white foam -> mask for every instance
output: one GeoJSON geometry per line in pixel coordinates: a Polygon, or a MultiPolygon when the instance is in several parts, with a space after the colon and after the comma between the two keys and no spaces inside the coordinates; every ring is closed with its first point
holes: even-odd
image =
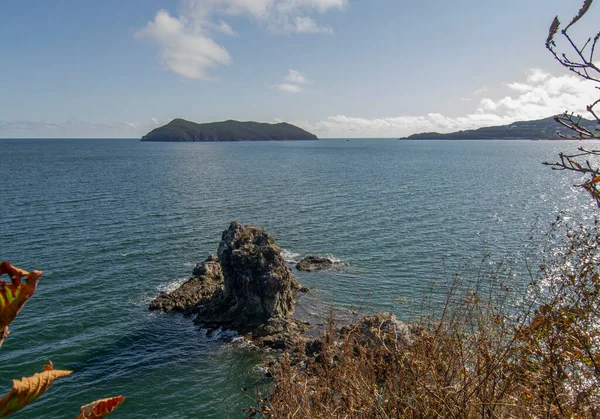
{"type": "Polygon", "coordinates": [[[336,265],[347,265],[342,260],[336,257],[331,254],[311,254],[314,256],[323,258],[327,259],[336,265]]]}
{"type": "Polygon", "coordinates": [[[299,262],[299,259],[301,255],[298,253],[293,252],[287,249],[282,248],[281,251],[281,255],[285,262],[290,263],[295,263],[299,262]]]}
{"type": "Polygon", "coordinates": [[[189,278],[188,276],[184,277],[178,278],[177,279],[164,283],[157,285],[156,289],[160,292],[164,292],[169,293],[175,290],[180,287],[183,283],[187,281],[189,278]]]}
{"type": "Polygon", "coordinates": [[[247,339],[243,336],[235,336],[231,341],[232,344],[242,348],[249,348],[256,349],[258,348],[251,340],[247,339]]]}
{"type": "Polygon", "coordinates": [[[225,340],[230,340],[238,336],[238,332],[231,330],[223,330],[222,328],[218,328],[208,335],[207,333],[207,337],[212,341],[225,340]]]}
{"type": "Polygon", "coordinates": [[[326,254],[321,256],[324,257],[328,259],[335,264],[339,264],[343,265],[344,264],[341,259],[338,258],[330,254],[326,254]]]}

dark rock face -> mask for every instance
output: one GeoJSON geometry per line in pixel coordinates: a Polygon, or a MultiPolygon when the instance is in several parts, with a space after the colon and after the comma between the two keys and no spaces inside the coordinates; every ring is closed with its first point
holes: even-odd
{"type": "Polygon", "coordinates": [[[302,339],[301,335],[308,328],[306,323],[293,317],[298,292],[301,288],[281,256],[281,249],[276,245],[272,236],[268,235],[264,229],[233,222],[227,230],[223,232],[217,255],[212,255],[193,269],[193,277],[172,293],[164,293],[151,302],[150,310],[179,311],[188,314],[197,314],[195,323],[210,330],[220,328],[234,330],[244,334],[260,346],[278,349],[290,348],[302,339]]]}
{"type": "Polygon", "coordinates": [[[296,264],[296,269],[303,271],[313,271],[326,269],[331,267],[334,265],[334,261],[330,259],[325,257],[315,256],[309,255],[296,264]]]}
{"type": "Polygon", "coordinates": [[[205,261],[198,264],[193,271],[193,276],[177,289],[170,293],[163,293],[151,302],[149,308],[151,310],[161,310],[165,312],[170,312],[175,311],[187,314],[195,314],[204,305],[209,303],[215,295],[222,291],[223,285],[223,277],[221,267],[215,254],[211,255],[205,261]]]}
{"type": "Polygon", "coordinates": [[[218,251],[218,256],[224,279],[224,288],[197,316],[196,323],[211,328],[221,327],[234,329],[243,333],[253,331],[273,318],[286,319],[293,315],[297,291],[300,287],[280,254],[281,250],[274,242],[273,237],[267,234],[265,229],[249,226],[244,226],[234,221],[224,233],[218,251]]]}

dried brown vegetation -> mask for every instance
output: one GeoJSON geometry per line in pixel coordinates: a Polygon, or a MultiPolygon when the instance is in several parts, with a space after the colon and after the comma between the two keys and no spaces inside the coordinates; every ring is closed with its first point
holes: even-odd
{"type": "MultiPolygon", "coordinates": [[[[467,417],[502,418],[599,418],[600,413],[600,236],[597,220],[590,225],[566,226],[559,217],[552,230],[546,258],[535,275],[530,271],[531,282],[524,294],[515,295],[492,275],[475,281],[454,281],[448,288],[445,301],[439,308],[432,305],[428,315],[413,321],[406,336],[399,340],[398,334],[374,324],[367,330],[358,327],[343,333],[331,326],[317,346],[318,350],[301,363],[294,363],[286,355],[275,364],[273,386],[266,396],[260,396],[246,414],[271,418],[462,418],[467,417]]],[[[585,0],[581,9],[563,30],[557,17],[552,24],[546,46],[562,65],[591,82],[599,83],[600,71],[594,61],[594,52],[600,33],[591,38],[580,49],[569,34],[569,29],[588,12],[594,0],[585,0]],[[577,54],[573,60],[557,51],[555,37],[559,32],[577,54]]],[[[580,148],[580,153],[570,155],[560,154],[558,163],[547,163],[555,169],[575,172],[589,177],[581,185],[600,206],[600,170],[594,160],[600,151],[580,148]]],[[[581,126],[581,117],[566,113],[555,120],[571,129],[574,136],[584,139],[599,138],[598,130],[581,126]]],[[[599,124],[600,120],[595,109],[600,100],[586,108],[599,124]]]]}
{"type": "Polygon", "coordinates": [[[274,387],[267,397],[260,397],[248,413],[277,418],[343,418],[516,417],[598,417],[600,413],[600,283],[598,246],[600,239],[595,226],[569,231],[568,243],[541,271],[540,277],[530,285],[527,296],[511,305],[510,292],[499,282],[494,282],[484,294],[479,283],[471,289],[462,288],[457,281],[449,289],[446,301],[440,310],[414,322],[406,338],[399,339],[397,335],[374,324],[369,331],[358,329],[342,335],[332,327],[321,341],[321,350],[303,363],[293,365],[288,357],[282,357],[274,371],[274,387]]]}

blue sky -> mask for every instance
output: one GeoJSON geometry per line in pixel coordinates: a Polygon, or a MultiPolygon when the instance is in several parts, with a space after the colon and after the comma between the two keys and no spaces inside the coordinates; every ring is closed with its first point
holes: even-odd
{"type": "MultiPolygon", "coordinates": [[[[1,0],[0,5],[0,137],[138,137],[176,117],[202,122],[230,119],[292,122],[323,137],[395,137],[422,131],[450,131],[548,116],[569,109],[581,112],[597,93],[593,85],[568,74],[543,47],[550,23],[557,13],[566,22],[578,11],[582,1],[552,0],[465,0],[460,2],[385,0],[107,0],[95,2],[75,0],[1,0]]],[[[588,36],[598,31],[600,6],[594,5],[576,30],[579,36],[588,36]]]]}

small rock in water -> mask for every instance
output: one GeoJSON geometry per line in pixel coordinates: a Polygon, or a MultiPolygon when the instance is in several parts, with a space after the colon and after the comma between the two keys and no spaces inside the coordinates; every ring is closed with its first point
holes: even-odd
{"type": "Polygon", "coordinates": [[[303,271],[313,271],[326,269],[331,267],[334,265],[334,261],[332,259],[325,257],[309,255],[296,264],[296,269],[303,271]]]}

